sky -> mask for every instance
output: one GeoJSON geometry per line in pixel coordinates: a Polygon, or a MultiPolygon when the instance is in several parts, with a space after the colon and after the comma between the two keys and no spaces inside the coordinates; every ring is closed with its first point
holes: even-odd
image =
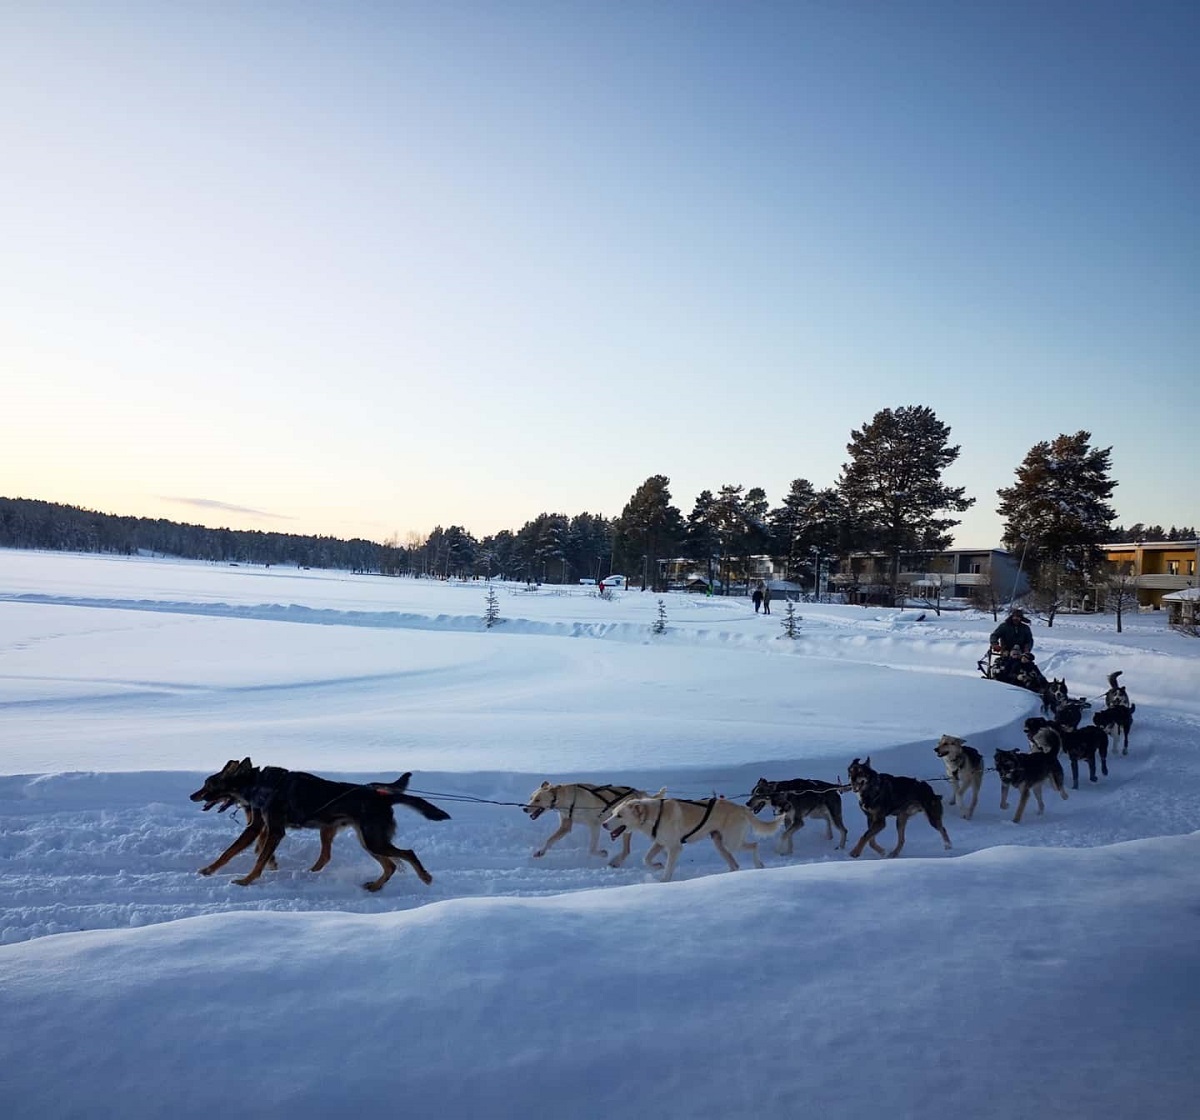
{"type": "Polygon", "coordinates": [[[229,1102],[251,1102],[255,1116],[308,1119],[393,1104],[409,1116],[739,1118],[809,1111],[834,1120],[861,1120],[885,1094],[891,1115],[925,1115],[932,1090],[945,1114],[972,1120],[1025,1113],[1107,1120],[1191,1115],[1200,1080],[1195,1061],[1200,949],[1200,641],[1166,629],[1161,611],[1125,617],[1065,615],[1033,627],[1039,665],[1095,704],[1116,669],[1136,706],[1128,754],[1109,753],[1106,772],[1029,807],[1019,824],[989,771],[970,821],[953,805],[935,744],[942,733],[962,735],[991,764],[994,749],[1018,749],[1040,698],[976,673],[991,616],[804,604],[796,640],[741,598],[494,586],[503,622],[487,630],[481,584],[0,549],[0,1088],[8,1117],[210,1117],[229,1102]],[[843,779],[850,759],[868,754],[879,771],[924,779],[943,800],[951,849],[917,816],[898,859],[848,855],[867,823],[853,795],[842,796],[848,847],[810,820],[784,855],[769,835],[730,872],[707,840],[686,844],[672,883],[644,863],[650,840],[638,835],[622,867],[590,854],[580,826],[535,858],[559,822],[553,812],[532,820],[519,809],[543,780],[628,784],[678,797],[745,798],[759,777],[843,779]],[[246,887],[247,852],[206,878],[197,873],[233,841],[244,822],[189,800],[206,775],[243,757],[360,782],[412,771],[411,787],[451,813],[440,823],[397,808],[397,844],[415,849],[433,882],[400,872],[376,895],[361,888],[378,870],[346,831],[318,874],[314,831],[287,834],[274,869],[246,887]],[[669,626],[651,634],[662,601],[669,626]]]}
{"type": "Polygon", "coordinates": [[[1199,10],[1192,3],[795,3],[10,4],[0,15],[0,134],[8,170],[0,182],[0,366],[7,397],[0,415],[0,493],[203,524],[386,540],[457,523],[481,537],[549,512],[617,515],[642,480],[663,473],[685,514],[703,489],[762,486],[777,506],[796,477],[824,487],[836,482],[851,433],[883,408],[930,405],[963,450],[945,478],[978,499],[956,534],[963,547],[999,543],[996,495],[1034,444],[1083,429],[1111,453],[1118,522],[1200,523],[1189,422],[1200,403],[1200,209],[1196,208],[1199,10]]]}

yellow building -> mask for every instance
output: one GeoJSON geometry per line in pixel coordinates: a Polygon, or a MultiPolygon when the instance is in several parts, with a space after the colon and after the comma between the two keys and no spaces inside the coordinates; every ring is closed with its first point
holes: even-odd
{"type": "Polygon", "coordinates": [[[1197,562],[1200,558],[1200,540],[1185,541],[1152,541],[1102,546],[1106,559],[1117,566],[1118,572],[1133,576],[1139,606],[1161,610],[1163,594],[1197,586],[1197,562]]]}

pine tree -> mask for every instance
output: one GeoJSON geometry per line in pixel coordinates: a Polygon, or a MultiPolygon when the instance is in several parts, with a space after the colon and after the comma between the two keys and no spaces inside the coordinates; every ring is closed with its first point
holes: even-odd
{"type": "Polygon", "coordinates": [[[684,549],[684,555],[691,559],[705,564],[708,585],[710,589],[714,586],[716,574],[715,565],[719,562],[720,542],[715,513],[716,502],[711,490],[704,489],[696,499],[692,512],[688,515],[684,549]]]}
{"type": "Polygon", "coordinates": [[[801,616],[797,614],[794,600],[788,599],[786,604],[785,611],[781,624],[784,637],[794,640],[800,636],[800,626],[801,616]]]}
{"type": "Polygon", "coordinates": [[[852,433],[847,449],[852,459],[843,466],[837,489],[847,509],[848,520],[859,532],[858,546],[882,551],[889,557],[890,587],[896,593],[901,556],[939,551],[949,546],[954,539],[947,531],[960,521],[935,515],[942,511],[961,512],[971,507],[976,499],[964,497],[964,489],[944,486],[940,475],[958,458],[960,447],[948,445],[949,427],[941,423],[931,409],[920,405],[878,411],[870,423],[852,433]]]}
{"type": "Polygon", "coordinates": [[[489,582],[487,593],[485,597],[485,612],[484,619],[486,628],[491,628],[502,621],[499,614],[498,600],[494,588],[489,582]]]}
{"type": "Polygon", "coordinates": [[[652,633],[658,635],[665,634],[667,627],[667,619],[665,602],[661,597],[658,601],[657,617],[652,626],[652,633]]]}
{"type": "Polygon", "coordinates": [[[997,491],[1000,501],[997,511],[1004,523],[1002,539],[1005,547],[1023,557],[1041,607],[1048,611],[1051,626],[1054,613],[1068,593],[1082,593],[1094,580],[1104,558],[1100,546],[1106,541],[1116,513],[1107,502],[1117,484],[1109,477],[1111,449],[1091,448],[1089,432],[1081,431],[1072,436],[1061,435],[1051,442],[1043,441],[1033,446],[1015,472],[1017,483],[997,491]]]}
{"type": "Polygon", "coordinates": [[[672,555],[686,535],[682,513],[671,503],[668,477],[656,474],[647,479],[637,490],[626,505],[617,523],[617,540],[624,559],[641,566],[643,591],[648,577],[658,582],[658,560],[672,555]]]}

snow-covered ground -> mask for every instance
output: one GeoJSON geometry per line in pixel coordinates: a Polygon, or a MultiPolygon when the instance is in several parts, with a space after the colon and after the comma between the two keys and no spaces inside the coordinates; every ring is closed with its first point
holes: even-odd
{"type": "MultiPolygon", "coordinates": [[[[878,768],[935,780],[944,773],[931,747],[942,732],[962,735],[984,752],[1023,744],[1019,723],[1039,707],[1032,694],[981,679],[974,667],[994,623],[989,616],[799,604],[801,638],[782,636],[784,603],[757,617],[747,600],[619,592],[608,602],[586,588],[496,586],[502,623],[484,628],[486,585],[0,550],[0,1107],[13,1116],[193,1116],[230,1106],[301,1118],[383,1103],[415,1117],[608,1116],[625,1107],[665,1117],[743,1117],[774,1106],[855,1118],[883,1108],[893,1114],[1129,1116],[1138,1111],[1191,1114],[1199,1087],[1194,1052],[1200,1001],[1200,642],[1166,631],[1161,614],[1129,616],[1120,636],[1111,618],[1062,617],[1035,630],[1040,665],[1079,695],[1097,696],[1117,668],[1138,706],[1129,756],[1110,759],[1110,775],[1014,825],[990,773],[974,820],[946,813],[953,851],[917,819],[900,860],[850,859],[811,824],[784,858],[763,842],[765,870],[728,874],[710,843],[687,846],[674,883],[660,885],[639,858],[612,870],[574,833],[539,861],[530,856],[558,822],[529,820],[517,807],[542,779],[625,782],[684,796],[745,797],[757,777],[839,777],[852,757],[870,754],[878,768]],[[240,823],[187,800],[204,775],[246,754],[256,761],[351,778],[389,779],[403,771],[453,818],[436,824],[398,808],[399,834],[435,876],[430,887],[400,873],[376,896],[360,889],[377,868],[348,833],[336,842],[332,864],[314,876],[315,833],[291,833],[279,850],[280,870],[243,889],[246,855],[208,879],[194,873],[232,841],[240,823]],[[650,633],[663,601],[668,632],[650,633]]],[[[865,821],[849,795],[844,809],[853,844],[865,821]]]]}

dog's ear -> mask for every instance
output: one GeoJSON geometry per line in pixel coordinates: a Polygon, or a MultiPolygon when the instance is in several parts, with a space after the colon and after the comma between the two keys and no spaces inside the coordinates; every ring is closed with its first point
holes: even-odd
{"type": "Polygon", "coordinates": [[[225,766],[220,773],[220,776],[225,776],[230,775],[238,769],[239,764],[237,760],[232,759],[227,761],[225,766]]]}
{"type": "Polygon", "coordinates": [[[867,756],[864,761],[863,765],[870,767],[871,765],[871,757],[867,756]]]}
{"type": "Polygon", "coordinates": [[[239,773],[244,771],[253,770],[253,765],[249,756],[246,756],[237,766],[235,772],[239,773]]]}
{"type": "Polygon", "coordinates": [[[541,784],[540,789],[547,789],[551,786],[548,780],[544,780],[541,784]]]}

